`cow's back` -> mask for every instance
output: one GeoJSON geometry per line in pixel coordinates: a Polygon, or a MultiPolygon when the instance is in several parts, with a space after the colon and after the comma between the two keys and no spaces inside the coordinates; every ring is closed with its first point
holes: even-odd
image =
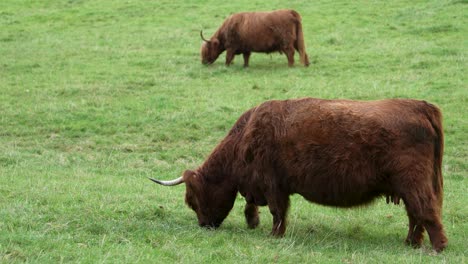
{"type": "Polygon", "coordinates": [[[430,147],[435,133],[426,117],[423,113],[428,106],[425,102],[412,100],[353,101],[347,100],[325,100],[306,98],[305,99],[267,102],[259,106],[254,110],[246,127],[243,142],[252,161],[251,165],[260,175],[272,167],[280,174],[276,180],[289,187],[291,193],[299,193],[308,199],[319,203],[338,206],[350,206],[371,201],[380,191],[384,192],[389,186],[385,186],[385,178],[390,165],[398,159],[397,155],[403,151],[419,149],[421,145],[430,147]]]}
{"type": "Polygon", "coordinates": [[[224,37],[226,41],[226,48],[234,48],[240,51],[269,52],[278,51],[283,46],[288,43],[282,43],[296,40],[296,23],[300,21],[300,17],[298,13],[293,10],[279,10],[271,12],[244,12],[231,15],[225,22],[223,26],[224,37]]]}

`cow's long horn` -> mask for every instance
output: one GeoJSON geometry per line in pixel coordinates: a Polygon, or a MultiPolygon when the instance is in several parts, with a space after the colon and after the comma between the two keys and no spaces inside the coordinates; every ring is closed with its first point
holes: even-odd
{"type": "Polygon", "coordinates": [[[179,177],[179,178],[172,180],[168,181],[164,181],[158,180],[151,178],[149,178],[150,180],[161,185],[168,186],[174,186],[180,184],[184,182],[183,177],[179,177]]]}
{"type": "Polygon", "coordinates": [[[210,41],[204,38],[202,31],[201,29],[200,33],[201,39],[204,41],[209,43],[210,41]]]}

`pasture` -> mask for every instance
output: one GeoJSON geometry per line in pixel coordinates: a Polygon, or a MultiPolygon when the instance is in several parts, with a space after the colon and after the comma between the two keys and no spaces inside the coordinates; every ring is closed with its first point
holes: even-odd
{"type": "Polygon", "coordinates": [[[468,229],[468,94],[467,79],[468,17],[466,0],[410,1],[209,1],[177,1],[1,0],[0,8],[0,262],[14,263],[277,263],[463,263],[467,261],[468,229]],[[261,208],[261,224],[256,230],[248,230],[243,215],[244,199],[239,195],[232,211],[219,229],[214,231],[198,227],[195,214],[184,204],[185,186],[166,188],[151,183],[147,178],[174,179],[186,169],[194,169],[203,161],[244,111],[266,100],[306,97],[341,98],[367,100],[389,98],[411,98],[427,100],[439,106],[444,116],[445,145],[444,166],[444,198],[443,221],[449,241],[448,248],[441,254],[433,253],[426,233],[423,248],[414,249],[404,244],[408,222],[404,206],[386,205],[384,196],[369,206],[352,209],[338,209],[311,204],[298,195],[292,196],[286,236],[280,240],[269,236],[272,218],[267,208],[261,208]],[[297,52],[295,67],[288,68],[285,54],[252,54],[249,68],[242,68],[242,57],[238,56],[230,67],[224,66],[224,53],[211,67],[200,64],[200,29],[206,37],[211,36],[229,14],[240,11],[271,10],[281,8],[296,9],[302,16],[305,41],[311,64],[307,69],[300,65],[297,52]]]}

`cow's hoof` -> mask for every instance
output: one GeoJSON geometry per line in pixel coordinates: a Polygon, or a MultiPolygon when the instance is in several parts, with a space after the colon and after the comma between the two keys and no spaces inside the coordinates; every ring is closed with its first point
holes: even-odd
{"type": "Polygon", "coordinates": [[[285,233],[285,227],[282,221],[278,223],[280,224],[275,224],[272,229],[271,234],[271,235],[280,238],[278,237],[283,237],[285,233]]]}
{"type": "Polygon", "coordinates": [[[447,246],[448,245],[448,241],[446,240],[442,240],[444,241],[441,241],[435,245],[433,245],[433,249],[438,253],[442,252],[447,246]]]}
{"type": "Polygon", "coordinates": [[[410,239],[406,239],[405,242],[408,245],[414,247],[412,248],[417,248],[421,247],[422,243],[422,239],[420,240],[410,239]]]}

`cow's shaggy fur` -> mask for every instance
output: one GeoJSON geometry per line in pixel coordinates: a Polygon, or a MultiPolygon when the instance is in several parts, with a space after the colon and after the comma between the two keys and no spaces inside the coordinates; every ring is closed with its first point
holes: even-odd
{"type": "Polygon", "coordinates": [[[285,53],[287,57],[289,66],[294,65],[294,56],[295,50],[299,51],[301,63],[308,67],[309,60],[305,50],[304,40],[300,15],[295,10],[278,10],[270,12],[244,12],[234,14],[227,18],[222,25],[210,39],[203,42],[201,49],[201,59],[203,64],[210,64],[214,62],[222,52],[226,51],[226,65],[230,65],[236,54],[243,54],[244,60],[244,66],[248,66],[250,56],[251,52],[262,52],[266,53],[275,52],[285,53]]]}
{"type": "Polygon", "coordinates": [[[385,196],[396,203],[402,198],[409,218],[408,244],[418,246],[422,244],[424,230],[427,230],[434,249],[439,252],[446,247],[447,241],[441,221],[441,214],[443,195],[443,183],[441,169],[443,150],[443,135],[441,114],[437,107],[424,101],[396,99],[376,101],[326,100],[306,98],[304,99],[266,102],[245,112],[238,120],[228,134],[198,169],[186,171],[183,176],[186,187],[186,202],[196,213],[201,226],[218,227],[231,210],[238,192],[246,199],[245,217],[250,228],[255,228],[259,222],[257,206],[268,205],[273,218],[272,235],[282,236],[286,229],[286,216],[289,205],[289,196],[296,193],[315,203],[338,207],[351,207],[369,203],[378,196],[385,196]]]}

